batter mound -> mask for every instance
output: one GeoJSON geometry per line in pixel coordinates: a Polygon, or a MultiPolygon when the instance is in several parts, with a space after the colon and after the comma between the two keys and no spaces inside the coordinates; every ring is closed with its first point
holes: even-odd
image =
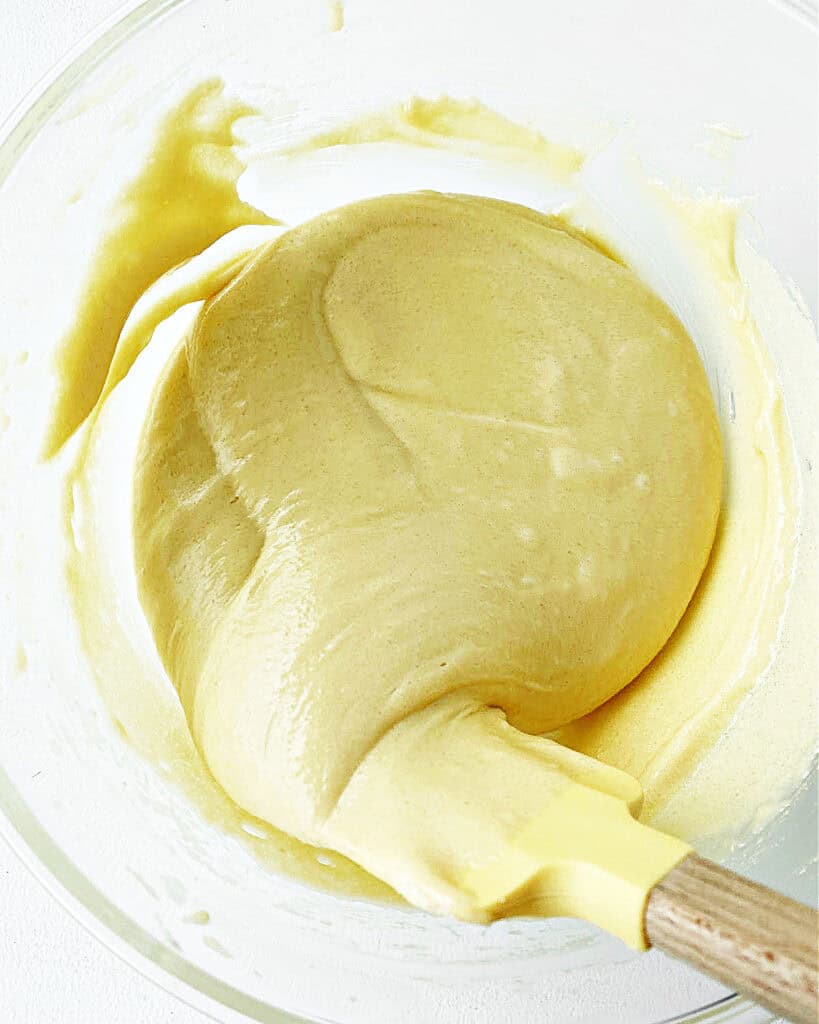
{"type": "Polygon", "coordinates": [[[542,734],[573,722],[626,686],[660,650],[682,616],[708,560],[721,500],[721,446],[715,409],[696,348],[670,310],[627,268],[579,231],[523,207],[476,197],[418,193],[371,199],[323,215],[276,238],[210,301],[162,374],[144,429],[135,482],[135,549],[141,600],[198,745],[215,777],[239,805],[305,841],[344,852],[421,906],[472,916],[451,880],[503,831],[535,811],[557,779],[542,734]]]}

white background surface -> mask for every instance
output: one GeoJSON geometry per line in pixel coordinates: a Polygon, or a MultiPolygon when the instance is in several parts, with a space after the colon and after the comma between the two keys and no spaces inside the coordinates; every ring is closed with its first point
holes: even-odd
{"type": "MultiPolygon", "coordinates": [[[[34,879],[0,838],[0,1020],[7,1024],[202,1024],[210,1018],[185,1006],[121,962],[71,918],[34,879]]],[[[0,34],[0,120],[4,120],[32,86],[83,36],[120,7],[123,0],[0,0],[3,28],[0,34]]]]}

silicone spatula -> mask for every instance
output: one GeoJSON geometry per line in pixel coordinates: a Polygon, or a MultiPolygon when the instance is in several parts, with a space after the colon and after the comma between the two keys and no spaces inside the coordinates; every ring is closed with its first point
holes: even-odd
{"type": "Polygon", "coordinates": [[[818,1024],[817,963],[819,956],[819,922],[816,911],[737,875],[693,852],[687,844],[635,821],[643,800],[640,785],[630,776],[554,744],[550,755],[557,765],[570,757],[572,776],[539,816],[526,825],[491,863],[471,870],[459,882],[489,917],[525,912],[586,918],[613,933],[638,950],[655,947],[684,960],[797,1024],[818,1024]]]}

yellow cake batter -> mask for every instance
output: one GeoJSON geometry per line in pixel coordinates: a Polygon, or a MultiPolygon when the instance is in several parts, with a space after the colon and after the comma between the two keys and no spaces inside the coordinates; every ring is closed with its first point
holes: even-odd
{"type": "Polygon", "coordinates": [[[330,213],[275,240],[209,304],[162,376],[146,425],[136,479],[135,554],[142,599],[165,663],[210,769],[238,804],[302,839],[347,853],[416,902],[450,910],[434,890],[434,875],[446,878],[500,816],[536,810],[545,798],[534,740],[506,734],[495,708],[528,734],[555,729],[593,710],[630,681],[663,646],[692,596],[711,547],[720,501],[720,446],[715,410],[695,348],[668,310],[627,270],[582,238],[524,208],[473,198],[418,194],[373,200],[330,213]]]}
{"type": "MultiPolygon", "coordinates": [[[[111,368],[72,402],[68,375],[51,442],[60,443],[97,398],[72,481],[70,519],[79,557],[71,563],[79,620],[106,693],[130,739],[154,756],[171,733],[183,749],[172,703],[152,690],[136,712],[133,687],[110,681],[124,649],[102,607],[110,584],[93,525],[105,503],[97,467],[135,360],[161,319],[186,302],[210,297],[152,385],[134,472],[134,556],[140,600],[198,748],[235,804],[306,842],[344,853],[421,906],[475,917],[456,879],[528,820],[563,782],[550,765],[547,733],[641,778],[651,812],[662,814],[683,791],[765,662],[764,653],[737,657],[774,631],[786,583],[788,471],[781,422],[771,427],[764,358],[747,347],[748,433],[729,440],[733,485],[757,505],[750,519],[732,504],[722,520],[707,580],[668,648],[656,658],[687,608],[714,541],[721,491],[720,438],[714,406],[697,352],[677,320],[624,264],[566,221],[486,198],[420,193],[359,202],[280,234],[248,256],[245,248],[132,316],[122,334],[91,316],[78,323],[71,345],[107,329],[111,368]],[[725,629],[728,594],[748,605],[749,619],[725,629]]],[[[405,109],[403,134],[422,146],[462,133],[472,147],[486,123],[484,144],[546,162],[547,145],[473,106],[427,104],[405,109]]],[[[272,219],[209,186],[211,158],[178,194],[191,205],[191,183],[220,208],[222,229],[272,219]]],[[[151,243],[149,209],[107,244],[151,243]]],[[[214,87],[203,87],[165,130],[187,132],[197,104],[214,102],[214,87]]],[[[176,249],[197,253],[203,242],[180,220],[176,249]]],[[[236,112],[228,108],[208,144],[225,147],[236,112]]],[[[395,137],[395,120],[380,120],[362,138],[395,137]]],[[[172,167],[160,165],[169,207],[177,200],[172,167]]],[[[240,172],[226,157],[218,181],[240,172]]],[[[105,294],[105,261],[92,294],[105,294]]]]}

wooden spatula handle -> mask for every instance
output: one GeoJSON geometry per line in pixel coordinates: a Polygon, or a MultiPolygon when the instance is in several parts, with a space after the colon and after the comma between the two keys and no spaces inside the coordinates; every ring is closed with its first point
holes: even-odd
{"type": "Polygon", "coordinates": [[[692,853],[686,857],[657,884],[649,895],[645,917],[646,934],[650,944],[688,962],[750,997],[756,1002],[798,1024],[817,1024],[819,1013],[817,998],[817,964],[819,960],[819,921],[816,911],[752,882],[692,853]]]}

